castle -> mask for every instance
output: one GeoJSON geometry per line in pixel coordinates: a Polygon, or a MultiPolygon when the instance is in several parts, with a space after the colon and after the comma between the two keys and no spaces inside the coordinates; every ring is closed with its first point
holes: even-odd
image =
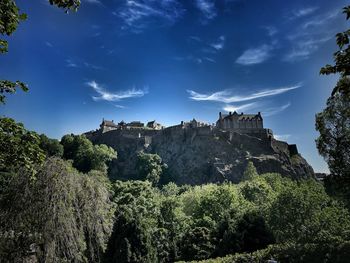
{"type": "Polygon", "coordinates": [[[137,172],[134,168],[137,152],[144,151],[150,153],[157,153],[178,176],[176,180],[180,183],[194,183],[194,178],[206,178],[214,175],[219,177],[211,178],[212,182],[222,181],[226,178],[232,181],[237,181],[245,168],[247,160],[252,160],[260,172],[276,172],[287,175],[291,174],[297,177],[306,174],[313,174],[312,169],[298,153],[297,145],[274,139],[272,130],[264,127],[262,113],[248,114],[233,112],[227,114],[219,113],[217,121],[212,124],[194,119],[187,121],[182,121],[176,125],[166,127],[153,120],[146,123],[139,121],[123,122],[116,123],[112,120],[103,119],[99,129],[85,133],[86,137],[96,144],[105,144],[117,150],[118,156],[114,169],[116,176],[125,178],[132,174],[136,176],[137,172]]]}
{"type": "Polygon", "coordinates": [[[199,121],[193,118],[192,120],[187,122],[183,121],[179,124],[168,127],[165,127],[154,120],[147,123],[146,125],[139,121],[133,121],[129,123],[122,121],[117,124],[113,121],[103,120],[100,126],[99,132],[102,133],[108,132],[114,130],[131,130],[140,132],[138,137],[142,137],[143,131],[154,131],[156,133],[163,130],[168,131],[180,129],[197,129],[201,133],[210,133],[215,130],[240,133],[260,138],[266,138],[270,139],[273,138],[273,133],[271,129],[267,129],[263,127],[263,119],[261,113],[253,114],[244,114],[243,112],[239,114],[235,111],[228,114],[219,113],[219,118],[214,125],[201,121],[199,121]]]}

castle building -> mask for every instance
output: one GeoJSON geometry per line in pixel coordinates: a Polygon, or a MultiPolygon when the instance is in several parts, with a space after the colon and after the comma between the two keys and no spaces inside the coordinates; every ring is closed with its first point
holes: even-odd
{"type": "Polygon", "coordinates": [[[118,127],[118,125],[114,123],[113,119],[112,121],[105,120],[103,119],[101,124],[100,125],[100,129],[102,133],[117,129],[118,127]]]}
{"type": "Polygon", "coordinates": [[[139,121],[133,121],[129,123],[128,122],[127,127],[132,128],[144,128],[144,123],[143,123],[139,121]]]}
{"type": "Polygon", "coordinates": [[[148,122],[146,126],[146,127],[151,129],[160,130],[162,129],[162,125],[158,123],[154,120],[149,122],[148,122]]]}
{"type": "Polygon", "coordinates": [[[263,119],[260,112],[257,113],[259,114],[243,114],[243,111],[240,115],[235,111],[236,112],[231,113],[230,111],[228,115],[225,115],[220,112],[219,114],[219,118],[216,123],[216,127],[223,130],[244,130],[248,131],[251,130],[259,130],[264,129],[263,126],[263,119]]]}

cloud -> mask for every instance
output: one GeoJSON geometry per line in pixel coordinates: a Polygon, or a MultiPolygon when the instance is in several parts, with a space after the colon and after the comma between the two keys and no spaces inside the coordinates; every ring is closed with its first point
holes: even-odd
{"type": "Polygon", "coordinates": [[[292,136],[289,134],[283,134],[279,135],[274,135],[274,138],[278,140],[285,141],[286,141],[292,136]]]}
{"type": "Polygon", "coordinates": [[[192,40],[196,41],[197,42],[201,42],[202,41],[200,37],[196,36],[190,36],[189,39],[192,40]]]}
{"type": "Polygon", "coordinates": [[[232,91],[228,90],[221,91],[210,94],[201,94],[192,90],[187,90],[187,91],[190,95],[190,99],[198,101],[214,101],[228,103],[240,102],[252,100],[264,97],[273,96],[281,94],[301,87],[303,85],[299,84],[295,84],[297,85],[286,87],[281,87],[281,88],[265,90],[258,92],[246,95],[247,96],[234,95],[233,96],[232,91]]]}
{"type": "Polygon", "coordinates": [[[260,104],[256,102],[251,103],[245,104],[239,106],[229,105],[225,105],[223,108],[224,111],[228,112],[232,112],[237,111],[235,112],[241,111],[250,110],[258,107],[260,104]]]}
{"type": "Polygon", "coordinates": [[[115,107],[121,109],[125,109],[126,107],[122,105],[114,104],[112,105],[115,107]]]}
{"type": "Polygon", "coordinates": [[[220,50],[224,48],[225,42],[225,36],[220,36],[217,41],[216,41],[210,45],[212,47],[217,50],[220,50]]]}
{"type": "Polygon", "coordinates": [[[276,27],[272,26],[263,26],[262,28],[266,30],[268,35],[271,37],[278,33],[278,31],[276,27]]]}
{"type": "Polygon", "coordinates": [[[195,3],[196,7],[200,10],[205,19],[210,20],[216,17],[217,16],[217,12],[214,1],[212,0],[196,0],[195,3]]]}
{"type": "Polygon", "coordinates": [[[275,115],[283,111],[292,105],[291,104],[290,102],[286,104],[279,107],[275,107],[267,109],[263,111],[262,112],[263,116],[267,117],[275,115]]]}
{"type": "Polygon", "coordinates": [[[331,12],[317,16],[316,16],[309,20],[304,23],[303,22],[302,29],[304,29],[304,30],[309,28],[319,26],[324,24],[335,18],[339,13],[339,11],[337,10],[331,12]]]}
{"type": "Polygon", "coordinates": [[[53,47],[53,44],[47,41],[46,40],[45,45],[51,48],[53,47]]]}
{"type": "Polygon", "coordinates": [[[272,47],[273,46],[265,44],[257,48],[252,48],[245,51],[243,53],[240,57],[237,58],[236,62],[237,64],[246,65],[252,65],[261,63],[268,59],[270,57],[270,53],[272,49],[272,47]]]}
{"type": "Polygon", "coordinates": [[[330,37],[324,37],[326,38],[316,39],[311,39],[313,38],[308,39],[304,39],[294,42],[296,43],[292,49],[292,50],[287,53],[283,58],[284,61],[292,62],[304,60],[309,58],[311,54],[317,51],[322,43],[326,42],[332,38],[330,37]]]}
{"type": "Polygon", "coordinates": [[[105,68],[98,66],[97,66],[93,64],[86,62],[80,60],[79,62],[74,61],[73,59],[69,58],[70,59],[66,59],[66,65],[67,67],[76,68],[82,68],[84,67],[90,69],[97,70],[101,70],[105,68]]]}
{"type": "Polygon", "coordinates": [[[304,60],[309,58],[313,53],[317,51],[322,44],[333,38],[333,36],[336,32],[333,24],[329,22],[336,17],[339,12],[337,11],[332,11],[325,14],[317,15],[303,23],[294,29],[294,31],[285,38],[290,42],[290,50],[284,55],[282,59],[288,62],[292,62],[304,60]]]}
{"type": "Polygon", "coordinates": [[[66,62],[67,63],[66,66],[69,67],[74,67],[75,68],[79,66],[70,59],[67,59],[66,62]]]}
{"type": "Polygon", "coordinates": [[[89,87],[93,88],[100,96],[92,96],[93,100],[98,101],[103,100],[111,102],[118,101],[129,98],[140,97],[142,97],[149,92],[147,89],[140,90],[142,89],[137,89],[133,88],[125,91],[114,92],[114,93],[108,91],[102,87],[98,83],[94,81],[91,81],[86,83],[89,87]]]}
{"type": "MultiPolygon", "coordinates": [[[[191,55],[187,55],[189,56],[179,56],[173,57],[174,60],[179,61],[188,61],[193,62],[197,64],[201,64],[203,61],[203,59],[202,58],[191,55]]],[[[210,61],[206,58],[204,58],[204,59],[210,61]]],[[[211,62],[213,62],[212,60],[211,62]]]]}
{"type": "Polygon", "coordinates": [[[117,16],[123,20],[124,24],[121,29],[129,29],[135,33],[139,33],[143,31],[150,24],[157,24],[157,25],[166,23],[171,24],[175,23],[177,19],[181,18],[185,10],[183,9],[181,4],[176,0],[159,0],[155,1],[139,0],[127,0],[124,6],[118,11],[112,12],[112,14],[117,16]]]}
{"type": "Polygon", "coordinates": [[[215,63],[216,63],[216,60],[209,57],[205,57],[202,59],[210,62],[215,63]]]}
{"type": "Polygon", "coordinates": [[[87,68],[89,68],[97,70],[102,70],[103,68],[104,67],[97,66],[93,64],[87,62],[83,62],[83,65],[87,68]]]}
{"type": "Polygon", "coordinates": [[[95,4],[102,5],[102,2],[99,0],[84,0],[82,1],[90,4],[95,4]]]}
{"type": "Polygon", "coordinates": [[[304,17],[313,13],[319,8],[317,7],[305,7],[300,9],[292,11],[290,15],[289,14],[289,19],[292,20],[299,18],[304,17]]]}

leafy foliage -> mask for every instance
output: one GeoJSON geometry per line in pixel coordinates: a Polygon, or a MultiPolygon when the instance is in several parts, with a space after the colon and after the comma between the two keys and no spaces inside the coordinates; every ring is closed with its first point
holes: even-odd
{"type": "Polygon", "coordinates": [[[51,5],[55,5],[59,7],[60,8],[66,9],[66,11],[70,10],[77,11],[78,7],[79,8],[81,1],[79,0],[49,0],[49,2],[51,5]]]}
{"type": "Polygon", "coordinates": [[[116,206],[116,218],[112,235],[109,242],[106,257],[111,262],[156,262],[156,250],[153,237],[156,231],[157,219],[159,212],[156,201],[156,193],[149,182],[143,182],[139,181],[131,182],[122,182],[118,181],[113,185],[115,194],[113,199],[116,206]]]}
{"type": "MultiPolygon", "coordinates": [[[[350,206],[350,154],[349,150],[350,142],[350,57],[350,45],[349,41],[350,33],[350,29],[336,35],[336,40],[339,50],[334,53],[334,65],[327,65],[321,69],[320,74],[340,74],[340,78],[332,92],[331,96],[327,101],[327,107],[321,112],[316,115],[316,129],[321,134],[316,141],[319,153],[324,157],[328,164],[331,173],[330,177],[326,179],[325,183],[329,192],[343,200],[350,206]]],[[[350,17],[350,5],[342,9],[348,21],[350,17]]]]}
{"type": "Polygon", "coordinates": [[[247,164],[246,170],[244,172],[242,179],[242,181],[248,180],[252,180],[254,178],[258,176],[257,170],[256,169],[253,163],[254,162],[249,161],[247,164]]]}
{"type": "MultiPolygon", "coordinates": [[[[340,73],[341,77],[342,78],[346,77],[350,75],[350,48],[349,41],[350,33],[350,29],[343,32],[338,33],[336,36],[336,42],[339,47],[339,50],[334,53],[334,60],[335,64],[334,65],[330,65],[328,64],[319,71],[321,72],[319,73],[328,75],[329,74],[340,73]]],[[[350,17],[350,6],[348,6],[343,8],[343,12],[346,16],[347,21],[350,17]]],[[[338,91],[342,88],[347,88],[348,90],[348,87],[341,86],[337,86],[337,88],[333,90],[333,94],[338,91]]]]}
{"type": "MultiPolygon", "coordinates": [[[[327,100],[327,107],[320,113],[316,114],[316,128],[320,133],[320,135],[316,141],[318,150],[328,163],[332,175],[339,178],[350,178],[350,156],[349,152],[350,144],[350,92],[348,93],[337,92],[327,100]]],[[[346,85],[350,85],[350,79],[341,79],[337,85],[344,85],[340,82],[347,82],[346,85]]]]}
{"type": "Polygon", "coordinates": [[[23,124],[17,123],[12,119],[8,118],[0,118],[0,146],[1,150],[0,155],[0,172],[6,172],[17,171],[19,168],[24,167],[34,173],[37,165],[43,163],[45,156],[44,152],[40,147],[40,137],[34,132],[29,131],[24,128],[23,124]]]}
{"type": "Polygon", "coordinates": [[[138,155],[138,159],[136,164],[136,168],[139,174],[139,178],[142,180],[146,180],[150,181],[153,185],[157,185],[159,181],[162,174],[163,174],[167,167],[167,165],[163,163],[161,158],[159,155],[155,154],[149,154],[142,152],[141,151],[138,155]]]}
{"type": "Polygon", "coordinates": [[[42,134],[40,136],[40,147],[45,153],[47,157],[55,156],[58,157],[62,157],[63,155],[64,150],[63,147],[58,140],[48,138],[46,135],[42,134]]]}
{"type": "Polygon", "coordinates": [[[93,145],[91,141],[87,139],[84,135],[74,135],[72,134],[63,136],[61,140],[61,144],[63,145],[64,151],[63,157],[68,160],[72,160],[75,168],[82,172],[87,172],[91,170],[99,170],[103,171],[107,169],[106,163],[118,157],[114,149],[103,144],[99,145],[93,145]]]}
{"type": "Polygon", "coordinates": [[[23,262],[28,256],[28,251],[34,251],[39,262],[100,262],[102,254],[105,249],[107,240],[112,229],[113,206],[109,199],[110,193],[105,177],[93,175],[87,176],[81,174],[71,167],[69,163],[57,158],[47,160],[44,166],[40,168],[35,181],[31,180],[31,174],[24,170],[12,177],[10,183],[0,198],[0,231],[2,238],[0,245],[0,257],[7,262],[23,262]]]}
{"type": "MultiPolygon", "coordinates": [[[[4,104],[5,102],[5,97],[4,93],[15,93],[17,88],[19,88],[26,92],[28,89],[27,85],[22,82],[18,81],[12,82],[13,81],[4,80],[0,80],[0,104],[4,104]]],[[[0,46],[1,44],[1,39],[0,41],[0,46]]]]}
{"type": "MultiPolygon", "coordinates": [[[[19,9],[16,4],[13,0],[2,0],[0,6],[0,34],[3,35],[10,35],[16,30],[19,23],[27,18],[26,14],[22,13],[19,12],[19,9]]],[[[0,40],[0,53],[4,53],[8,51],[8,45],[7,41],[3,40],[0,40]]]]}

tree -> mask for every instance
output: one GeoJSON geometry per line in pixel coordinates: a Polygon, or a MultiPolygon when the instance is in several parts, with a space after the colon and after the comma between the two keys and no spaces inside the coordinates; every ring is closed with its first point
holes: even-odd
{"type": "Polygon", "coordinates": [[[155,154],[149,154],[141,152],[138,154],[138,158],[136,166],[137,172],[138,170],[139,178],[142,180],[146,180],[150,181],[153,185],[157,185],[160,179],[160,177],[166,169],[167,165],[163,163],[161,158],[159,155],[155,154]]]}
{"type": "MultiPolygon", "coordinates": [[[[336,92],[328,99],[326,108],[320,113],[316,114],[316,130],[320,131],[320,135],[317,139],[316,142],[319,153],[325,158],[329,166],[332,176],[338,179],[345,179],[350,180],[350,151],[349,153],[350,145],[350,92],[347,93],[343,92],[336,92]]],[[[338,82],[337,86],[344,85],[344,82],[349,82],[345,84],[350,87],[350,79],[344,78],[338,82]]]]}
{"type": "Polygon", "coordinates": [[[242,181],[251,180],[256,177],[258,176],[257,170],[256,169],[252,161],[249,161],[247,165],[246,169],[243,174],[242,181]]]}
{"type": "Polygon", "coordinates": [[[114,149],[103,144],[99,145],[93,145],[91,141],[87,139],[84,135],[75,135],[72,134],[63,136],[61,140],[61,144],[63,145],[64,151],[63,157],[68,160],[73,160],[73,166],[77,169],[82,172],[87,172],[91,170],[107,170],[106,163],[112,160],[117,158],[117,154],[114,149]]]}
{"type": "Polygon", "coordinates": [[[155,235],[158,229],[157,224],[157,219],[159,216],[159,211],[156,199],[157,195],[155,189],[151,186],[150,182],[134,181],[130,181],[124,182],[118,181],[113,185],[114,191],[114,196],[113,201],[116,207],[115,218],[113,232],[108,244],[108,248],[106,254],[107,262],[157,262],[156,258],[157,254],[155,235]]]}
{"type": "MultiPolygon", "coordinates": [[[[350,34],[350,29],[347,30],[336,35],[336,42],[340,49],[334,53],[334,59],[335,65],[330,65],[328,64],[320,70],[320,74],[326,74],[326,75],[339,73],[342,78],[346,77],[350,75],[350,44],[349,40],[350,34]]],[[[333,90],[333,94],[339,91],[345,91],[349,92],[349,86],[338,86],[333,90]]],[[[346,16],[347,21],[350,17],[350,6],[348,6],[343,8],[343,12],[346,16]]]]}
{"type": "Polygon", "coordinates": [[[38,164],[40,165],[44,162],[45,156],[44,151],[40,147],[40,137],[35,132],[29,131],[24,128],[23,124],[17,123],[12,119],[8,118],[0,118],[0,149],[1,147],[0,156],[0,172],[10,172],[17,171],[19,168],[24,167],[34,173],[38,164]]]}
{"type": "MultiPolygon", "coordinates": [[[[24,13],[21,13],[14,0],[2,0],[0,3],[0,35],[4,36],[5,35],[9,36],[13,34],[16,30],[20,22],[26,20],[28,16],[24,13]]],[[[14,93],[18,87],[24,91],[28,91],[28,88],[26,84],[20,81],[0,80],[0,104],[3,104],[5,101],[5,93],[14,93]]],[[[80,4],[80,0],[49,0],[51,5],[55,5],[66,10],[67,13],[69,9],[70,10],[77,10],[80,4]]],[[[8,52],[8,43],[5,39],[0,39],[0,54],[8,52]]]]}
{"type": "Polygon", "coordinates": [[[184,236],[182,242],[182,253],[181,258],[188,261],[193,260],[201,260],[209,258],[214,251],[215,247],[215,239],[211,235],[211,230],[205,227],[196,227],[190,230],[184,236]]]}
{"type": "MultiPolygon", "coordinates": [[[[350,59],[350,46],[349,41],[350,33],[350,29],[336,34],[336,40],[339,50],[334,53],[334,65],[327,65],[320,70],[320,74],[340,74],[340,78],[332,92],[331,96],[327,101],[327,107],[320,113],[316,114],[316,129],[320,134],[316,141],[317,147],[320,154],[324,157],[328,164],[331,173],[331,177],[327,178],[325,182],[328,190],[335,192],[340,196],[345,197],[350,206],[350,154],[349,150],[350,144],[350,59]]],[[[348,21],[350,17],[350,5],[342,9],[348,21]]]]}
{"type": "Polygon", "coordinates": [[[45,134],[41,134],[40,137],[40,147],[45,153],[47,157],[55,156],[58,157],[62,157],[63,155],[63,151],[64,151],[63,147],[58,140],[48,138],[45,134]]]}
{"type": "Polygon", "coordinates": [[[319,183],[311,179],[294,183],[294,186],[283,189],[272,204],[270,210],[269,221],[269,225],[279,243],[290,242],[295,242],[299,244],[312,243],[330,243],[336,240],[346,240],[350,237],[348,235],[350,228],[350,217],[348,211],[341,205],[333,200],[326,194],[323,186],[319,183]]]}
{"type": "Polygon", "coordinates": [[[110,193],[107,179],[103,176],[84,175],[71,167],[70,163],[58,158],[49,158],[38,172],[35,180],[31,180],[31,173],[23,169],[12,178],[4,193],[0,197],[0,232],[1,236],[0,247],[0,258],[6,262],[25,262],[30,250],[34,254],[38,262],[100,262],[112,229],[114,209],[110,199],[110,193]]]}

